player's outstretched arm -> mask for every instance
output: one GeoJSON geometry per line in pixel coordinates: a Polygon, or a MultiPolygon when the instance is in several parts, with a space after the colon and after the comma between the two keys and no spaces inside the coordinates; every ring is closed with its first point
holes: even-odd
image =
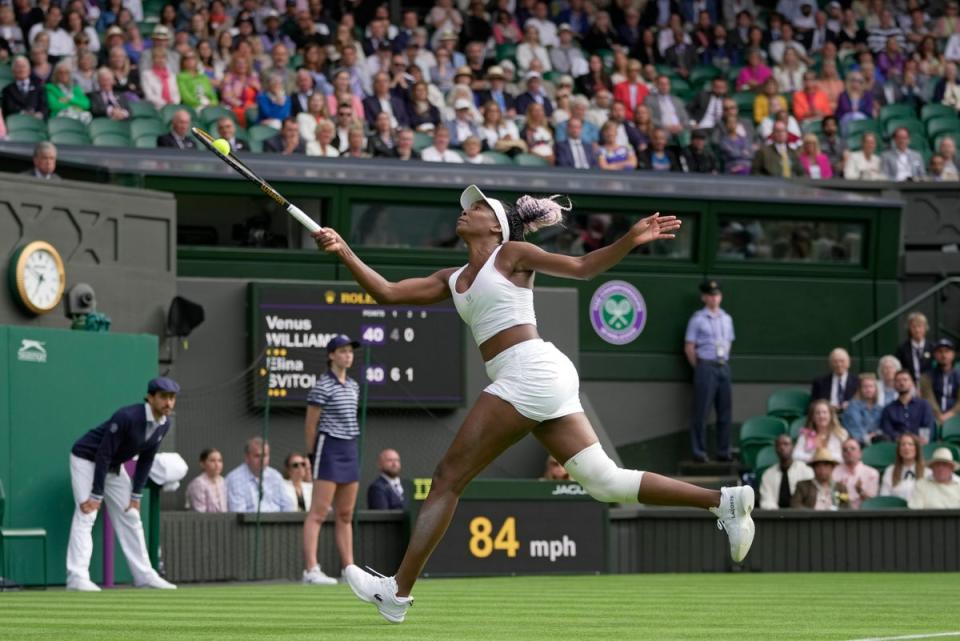
{"type": "Polygon", "coordinates": [[[378,302],[384,304],[432,304],[450,297],[447,279],[454,269],[450,268],[438,271],[427,277],[406,279],[396,282],[389,281],[362,261],[334,229],[327,227],[312,234],[319,248],[326,252],[337,255],[344,264],[349,269],[360,286],[378,302]]]}
{"type": "Polygon", "coordinates": [[[636,222],[625,235],[611,244],[578,257],[567,256],[548,252],[530,243],[514,243],[516,255],[514,271],[536,271],[555,276],[583,280],[588,280],[614,267],[631,251],[638,246],[662,239],[673,239],[682,222],[675,216],[661,216],[657,213],[636,222]]]}

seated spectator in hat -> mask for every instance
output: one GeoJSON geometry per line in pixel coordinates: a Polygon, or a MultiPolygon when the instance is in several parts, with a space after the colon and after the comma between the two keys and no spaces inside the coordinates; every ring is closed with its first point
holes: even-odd
{"type": "Polygon", "coordinates": [[[791,499],[791,508],[805,508],[823,511],[849,508],[849,496],[843,483],[836,482],[832,477],[837,465],[837,460],[829,449],[821,447],[817,449],[810,460],[809,465],[813,471],[813,479],[804,480],[797,483],[796,490],[791,499]]]}
{"type": "Polygon", "coordinates": [[[293,511],[302,512],[308,512],[311,506],[312,492],[312,485],[308,459],[302,454],[295,452],[288,455],[284,463],[284,489],[287,495],[288,502],[295,506],[293,511]]]}
{"type": "Polygon", "coordinates": [[[852,509],[859,509],[863,501],[876,496],[879,492],[880,475],[878,471],[871,467],[862,463],[862,449],[856,439],[851,437],[843,443],[842,454],[842,463],[833,470],[833,480],[839,485],[843,486],[848,497],[848,507],[852,509]]]}
{"type": "Polygon", "coordinates": [[[681,172],[682,168],[678,157],[675,151],[667,147],[667,132],[660,128],[654,128],[648,147],[638,154],[637,163],[637,168],[644,171],[665,172],[681,172]]]}
{"type": "Polygon", "coordinates": [[[637,167],[637,158],[630,146],[617,143],[617,123],[609,121],[600,129],[600,143],[597,149],[597,165],[600,169],[610,171],[634,171],[637,167]]]}
{"type": "Polygon", "coordinates": [[[573,31],[569,24],[564,24],[559,25],[558,32],[559,43],[550,49],[550,57],[553,70],[563,74],[569,74],[573,76],[580,76],[588,72],[588,63],[576,42],[573,31]]]}
{"type": "Polygon", "coordinates": [[[649,109],[655,127],[663,128],[672,135],[676,135],[685,130],[689,124],[690,119],[682,102],[676,97],[671,94],[671,87],[670,78],[665,75],[659,75],[656,80],[656,93],[648,95],[643,102],[649,109]]]}
{"type": "Polygon", "coordinates": [[[527,108],[524,126],[520,133],[528,148],[529,153],[537,155],[553,163],[553,148],[554,134],[543,105],[536,103],[530,103],[527,108]]]}
{"type": "Polygon", "coordinates": [[[824,398],[812,402],[809,408],[805,426],[801,429],[794,448],[793,455],[794,459],[805,462],[810,461],[816,450],[820,448],[826,448],[833,456],[836,461],[842,457],[842,444],[850,436],[839,422],[836,411],[824,398]]]}
{"type": "Polygon", "coordinates": [[[859,389],[847,406],[842,415],[842,423],[852,438],[863,444],[869,444],[873,438],[882,435],[879,425],[880,419],[883,409],[883,405],[879,400],[878,380],[872,372],[859,375],[859,389]]]}
{"type": "Polygon", "coordinates": [[[198,512],[206,512],[218,513],[227,511],[227,496],[224,478],[222,477],[223,463],[222,454],[216,448],[207,448],[202,451],[199,458],[202,472],[187,485],[186,509],[198,512]]]}
{"type": "Polygon", "coordinates": [[[807,70],[803,75],[803,88],[793,93],[793,109],[795,118],[801,122],[810,119],[820,119],[832,114],[826,93],[818,86],[815,73],[807,70]]]}
{"type": "Polygon", "coordinates": [[[422,81],[414,84],[408,105],[407,111],[410,121],[411,128],[419,131],[423,131],[427,125],[431,130],[440,124],[441,119],[439,109],[431,103],[428,97],[428,85],[422,81]]]}
{"type": "Polygon", "coordinates": [[[908,507],[912,509],[960,509],[960,478],[955,473],[958,467],[950,449],[946,447],[940,447],[935,450],[929,462],[931,475],[927,478],[917,480],[913,492],[908,501],[908,507]]]}
{"type": "Polygon", "coordinates": [[[681,161],[685,171],[689,173],[718,174],[718,163],[712,151],[707,147],[706,134],[703,130],[694,130],[691,135],[691,141],[689,145],[683,149],[681,161]]]}
{"type": "Polygon", "coordinates": [[[831,373],[815,378],[811,387],[811,400],[826,399],[833,408],[844,409],[859,389],[858,375],[850,373],[851,360],[849,354],[845,349],[838,347],[831,351],[829,357],[829,365],[831,373]]]}
{"type": "Polygon", "coordinates": [[[258,112],[258,124],[264,125],[279,129],[283,121],[291,117],[292,105],[292,99],[285,93],[282,77],[277,75],[268,75],[266,87],[256,95],[256,104],[258,112]]]}
{"type": "Polygon", "coordinates": [[[904,433],[911,433],[917,435],[924,444],[930,441],[931,431],[935,426],[934,414],[930,403],[916,395],[914,380],[912,374],[907,370],[902,370],[896,373],[895,382],[895,388],[898,394],[897,399],[885,406],[881,415],[880,428],[886,440],[894,440],[904,433]]]}
{"type": "Polygon", "coordinates": [[[244,462],[229,473],[226,477],[227,501],[228,511],[233,512],[278,512],[294,511],[296,507],[287,493],[282,475],[277,471],[269,466],[270,458],[270,445],[260,437],[255,437],[248,440],[244,447],[244,462]],[[262,473],[262,495],[260,489],[260,479],[262,473]]]}
{"type": "Polygon", "coordinates": [[[767,80],[772,77],[772,71],[764,64],[761,52],[757,49],[752,49],[748,51],[746,59],[747,64],[739,73],[735,84],[737,91],[747,91],[758,92],[767,80]]]}
{"type": "Polygon", "coordinates": [[[173,113],[170,123],[170,129],[168,133],[157,137],[157,146],[161,148],[197,149],[197,144],[191,134],[191,118],[189,112],[184,109],[179,109],[173,113]]]}
{"type": "Polygon", "coordinates": [[[400,478],[401,466],[401,459],[397,451],[392,449],[384,449],[378,456],[378,463],[379,475],[369,486],[367,492],[367,508],[371,510],[392,510],[405,509],[409,501],[400,478]]]}
{"type": "Polygon", "coordinates": [[[512,118],[516,116],[515,103],[515,97],[506,88],[506,80],[504,71],[502,67],[497,64],[488,68],[486,76],[489,88],[481,90],[475,93],[480,105],[484,105],[489,102],[493,101],[508,118],[512,118]]]}
{"type": "Polygon", "coordinates": [[[819,141],[816,134],[809,133],[802,136],[803,143],[799,155],[800,160],[807,177],[814,180],[828,179],[833,178],[832,167],[828,158],[821,150],[819,141]]]}
{"type": "Polygon", "coordinates": [[[921,395],[929,404],[933,410],[934,417],[937,423],[942,425],[960,413],[960,371],[955,369],[955,345],[950,339],[942,338],[934,344],[933,355],[937,365],[922,376],[920,384],[921,395]]]}
{"type": "Polygon", "coordinates": [[[896,496],[909,502],[918,479],[930,478],[932,472],[925,464],[920,439],[913,433],[904,433],[896,441],[896,451],[894,463],[886,467],[882,476],[880,490],[880,496],[896,496]]]}
{"type": "Polygon", "coordinates": [[[461,148],[465,139],[472,136],[479,137],[479,129],[471,117],[472,102],[464,98],[460,98],[454,103],[455,118],[446,124],[447,128],[450,132],[451,140],[451,146],[455,148],[461,148]]]}
{"type": "Polygon", "coordinates": [[[436,162],[463,163],[462,157],[454,151],[449,148],[450,138],[450,133],[446,126],[440,125],[435,129],[434,133],[433,144],[427,147],[421,151],[421,159],[427,162],[436,162]]]}
{"type": "MultiPolygon", "coordinates": [[[[309,156],[317,156],[331,158],[336,158],[341,155],[334,141],[336,132],[336,128],[332,121],[323,119],[314,126],[314,139],[306,141],[305,154],[309,156]]],[[[377,136],[373,136],[370,140],[375,140],[377,136]]]]}
{"type": "Polygon", "coordinates": [[[446,121],[453,121],[456,117],[456,110],[455,105],[462,101],[466,103],[466,108],[469,113],[469,117],[472,122],[477,123],[481,122],[481,116],[475,105],[475,97],[469,83],[464,82],[455,85],[447,95],[445,106],[441,107],[441,114],[446,121]]]}
{"type": "Polygon", "coordinates": [[[547,118],[551,116],[554,108],[552,102],[544,90],[541,76],[539,72],[535,71],[529,71],[525,77],[526,91],[518,96],[515,102],[515,107],[518,114],[526,114],[530,105],[535,103],[542,106],[547,118]]]}
{"type": "Polygon", "coordinates": [[[726,112],[720,126],[715,129],[724,131],[717,143],[725,173],[731,175],[750,175],[754,154],[754,147],[749,137],[744,133],[734,105],[733,112],[726,112]]]}
{"type": "Polygon", "coordinates": [[[814,475],[812,468],[802,461],[794,460],[792,455],[794,446],[789,434],[782,434],[777,437],[774,445],[778,460],[778,464],[771,466],[765,470],[760,479],[759,492],[759,508],[768,510],[791,508],[792,498],[800,481],[812,479],[814,475]]]}
{"type": "Polygon", "coordinates": [[[599,154],[595,144],[588,143],[582,136],[583,120],[573,117],[565,123],[567,136],[565,140],[556,142],[554,147],[555,159],[555,164],[560,167],[567,167],[577,169],[592,169],[598,166],[599,154]]]}
{"type": "Polygon", "coordinates": [[[751,173],[759,175],[775,176],[785,178],[791,178],[803,175],[803,168],[796,153],[788,144],[789,136],[788,127],[786,123],[778,120],[773,123],[771,131],[771,142],[762,148],[754,155],[751,173]]]}
{"type": "Polygon", "coordinates": [[[266,139],[263,143],[263,151],[267,153],[278,153],[284,155],[304,155],[306,152],[306,143],[300,136],[297,121],[292,118],[289,118],[283,121],[280,131],[276,136],[266,139]]]}
{"type": "Polygon", "coordinates": [[[570,481],[571,479],[570,475],[564,467],[556,458],[551,455],[548,455],[546,460],[544,472],[540,478],[540,480],[554,481],[570,481]]]}
{"type": "Polygon", "coordinates": [[[876,154],[877,144],[877,139],[875,134],[871,132],[864,132],[861,139],[862,141],[860,150],[852,152],[845,163],[843,174],[846,180],[888,180],[883,170],[880,155],[876,154]]]}

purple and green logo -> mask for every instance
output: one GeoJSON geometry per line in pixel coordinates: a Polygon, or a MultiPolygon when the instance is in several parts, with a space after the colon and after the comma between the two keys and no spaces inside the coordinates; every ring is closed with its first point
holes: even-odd
{"type": "Polygon", "coordinates": [[[590,319],[595,332],[606,342],[617,345],[622,345],[632,342],[643,332],[647,318],[647,312],[645,302],[639,291],[630,283],[619,280],[606,282],[596,290],[591,299],[590,306],[590,319]]]}

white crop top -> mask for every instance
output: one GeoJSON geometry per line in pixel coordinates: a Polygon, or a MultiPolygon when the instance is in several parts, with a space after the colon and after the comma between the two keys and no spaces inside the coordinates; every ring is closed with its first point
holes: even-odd
{"type": "Polygon", "coordinates": [[[533,290],[516,286],[499,272],[494,265],[496,256],[503,245],[499,245],[493,252],[479,271],[471,286],[462,294],[457,292],[456,287],[457,279],[467,265],[465,265],[451,274],[448,282],[452,297],[459,314],[472,331],[475,341],[478,346],[498,333],[513,326],[528,324],[536,326],[536,319],[533,302],[533,290]]]}

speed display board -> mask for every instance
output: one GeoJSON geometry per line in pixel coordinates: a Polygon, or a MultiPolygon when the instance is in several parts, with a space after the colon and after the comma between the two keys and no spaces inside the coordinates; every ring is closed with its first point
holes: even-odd
{"type": "Polygon", "coordinates": [[[271,404],[303,405],[318,376],[327,369],[326,344],[333,337],[342,333],[363,344],[348,375],[367,385],[368,404],[378,407],[430,406],[435,407],[461,406],[464,400],[463,327],[451,300],[430,306],[380,305],[354,283],[324,282],[306,285],[250,283],[249,299],[253,356],[266,353],[264,366],[255,371],[254,403],[261,406],[269,396],[271,404]]]}

